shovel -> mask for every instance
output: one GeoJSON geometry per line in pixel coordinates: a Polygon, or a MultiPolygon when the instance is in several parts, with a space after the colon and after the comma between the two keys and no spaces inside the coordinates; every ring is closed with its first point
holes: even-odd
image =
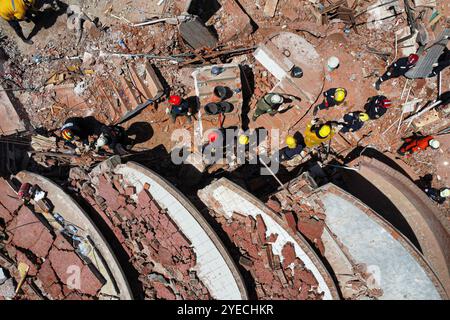
{"type": "Polygon", "coordinates": [[[20,274],[20,280],[17,286],[15,293],[17,295],[18,292],[22,286],[24,282],[29,270],[29,266],[26,264],[22,262],[20,262],[18,266],[19,276],[20,274]]]}

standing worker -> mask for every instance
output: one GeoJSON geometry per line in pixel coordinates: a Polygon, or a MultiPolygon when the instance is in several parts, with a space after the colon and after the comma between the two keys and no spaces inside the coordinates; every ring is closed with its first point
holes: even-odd
{"type": "Polygon", "coordinates": [[[441,146],[438,140],[434,139],[434,137],[430,135],[428,136],[419,136],[415,135],[411,137],[409,137],[404,139],[405,143],[402,146],[397,152],[401,155],[406,155],[419,152],[425,150],[429,147],[433,149],[437,149],[441,146]]]}
{"type": "Polygon", "coordinates": [[[380,95],[376,96],[374,96],[369,98],[366,103],[364,107],[366,112],[368,115],[370,119],[377,119],[384,115],[386,113],[387,109],[391,107],[392,106],[392,102],[387,97],[380,95]]]}
{"type": "Polygon", "coordinates": [[[347,93],[346,89],[342,88],[331,88],[323,93],[324,97],[324,98],[323,102],[315,107],[314,110],[313,115],[316,115],[319,110],[323,110],[332,107],[342,104],[345,99],[347,95],[347,93]]]}
{"type": "Polygon", "coordinates": [[[376,90],[380,90],[381,83],[387,80],[405,75],[410,69],[414,67],[419,59],[419,56],[416,54],[411,54],[407,57],[400,58],[388,67],[388,70],[378,79],[374,85],[376,90]]]}
{"type": "Polygon", "coordinates": [[[304,140],[306,147],[311,148],[321,144],[326,141],[331,140],[335,133],[331,122],[324,123],[315,119],[308,124],[304,134],[304,140]]]}
{"type": "Polygon", "coordinates": [[[361,112],[350,112],[352,113],[345,114],[343,118],[344,123],[343,124],[343,128],[342,126],[341,132],[345,133],[350,132],[355,132],[359,130],[363,127],[364,123],[369,120],[369,116],[367,113],[361,112]]]}
{"type": "Polygon", "coordinates": [[[188,102],[177,95],[173,95],[169,97],[169,102],[171,105],[170,111],[169,109],[168,112],[170,115],[173,123],[175,123],[177,117],[180,116],[187,116],[187,122],[190,123],[192,122],[191,117],[192,115],[189,109],[189,104],[188,102]]]}
{"type": "Polygon", "coordinates": [[[284,99],[282,95],[274,93],[270,93],[265,95],[262,99],[257,102],[256,109],[252,119],[254,122],[260,116],[266,113],[267,113],[273,116],[275,114],[280,111],[280,106],[284,103],[284,99]]]}
{"type": "Polygon", "coordinates": [[[35,0],[0,0],[0,15],[3,19],[7,21],[10,26],[14,29],[18,37],[25,43],[32,45],[34,41],[28,39],[24,36],[23,31],[20,25],[19,21],[28,20],[34,20],[34,17],[32,15],[32,10],[35,0]]]}
{"type": "Polygon", "coordinates": [[[444,51],[439,57],[438,60],[434,65],[433,63],[433,68],[431,74],[427,77],[433,77],[437,75],[442,71],[449,66],[450,66],[450,50],[446,47],[445,46],[444,51]]]}

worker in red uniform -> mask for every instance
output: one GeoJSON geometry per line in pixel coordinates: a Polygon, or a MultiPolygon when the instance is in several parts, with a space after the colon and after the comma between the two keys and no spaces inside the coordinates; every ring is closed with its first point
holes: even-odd
{"type": "Polygon", "coordinates": [[[184,99],[177,95],[173,95],[169,97],[169,103],[171,104],[171,108],[168,112],[170,115],[173,123],[175,123],[176,118],[179,116],[187,116],[188,120],[187,118],[188,123],[191,123],[191,118],[192,114],[191,114],[188,101],[184,99]]]}
{"type": "Polygon", "coordinates": [[[381,83],[387,80],[405,75],[410,69],[414,67],[419,59],[419,56],[416,54],[411,54],[407,57],[400,58],[388,67],[387,71],[378,79],[374,85],[376,90],[380,90],[381,83]]]}
{"type": "Polygon", "coordinates": [[[419,152],[425,150],[429,147],[433,149],[437,149],[441,146],[440,145],[439,141],[437,140],[432,136],[419,136],[415,135],[411,137],[409,137],[404,139],[405,143],[402,146],[397,152],[401,155],[405,155],[419,152]]]}

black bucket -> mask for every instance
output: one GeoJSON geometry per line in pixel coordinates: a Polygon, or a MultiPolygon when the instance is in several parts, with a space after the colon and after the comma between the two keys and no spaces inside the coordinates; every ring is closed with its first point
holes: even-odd
{"type": "Polygon", "coordinates": [[[223,113],[227,113],[232,112],[234,107],[233,106],[231,103],[227,102],[220,102],[219,104],[221,112],[223,113]]]}
{"type": "Polygon", "coordinates": [[[232,95],[230,88],[222,86],[216,86],[214,89],[214,95],[221,99],[222,100],[224,100],[228,98],[232,95]]]}
{"type": "Polygon", "coordinates": [[[215,115],[221,112],[221,106],[215,103],[208,103],[204,108],[206,113],[210,115],[215,115]]]}

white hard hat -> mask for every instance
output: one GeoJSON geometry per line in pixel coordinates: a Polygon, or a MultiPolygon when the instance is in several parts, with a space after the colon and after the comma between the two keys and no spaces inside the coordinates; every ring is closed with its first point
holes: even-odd
{"type": "Polygon", "coordinates": [[[439,141],[435,139],[431,139],[429,142],[429,145],[434,149],[438,149],[440,147],[440,143],[439,141]]]}
{"type": "Polygon", "coordinates": [[[444,198],[446,198],[450,196],[450,190],[449,188],[445,188],[441,190],[440,191],[440,196],[444,198]]]}
{"type": "Polygon", "coordinates": [[[102,133],[97,140],[96,143],[96,147],[99,148],[100,148],[104,146],[108,143],[108,140],[102,133]]]}
{"type": "Polygon", "coordinates": [[[277,94],[275,94],[271,96],[271,102],[277,104],[282,103],[283,101],[283,97],[277,94]]]}

